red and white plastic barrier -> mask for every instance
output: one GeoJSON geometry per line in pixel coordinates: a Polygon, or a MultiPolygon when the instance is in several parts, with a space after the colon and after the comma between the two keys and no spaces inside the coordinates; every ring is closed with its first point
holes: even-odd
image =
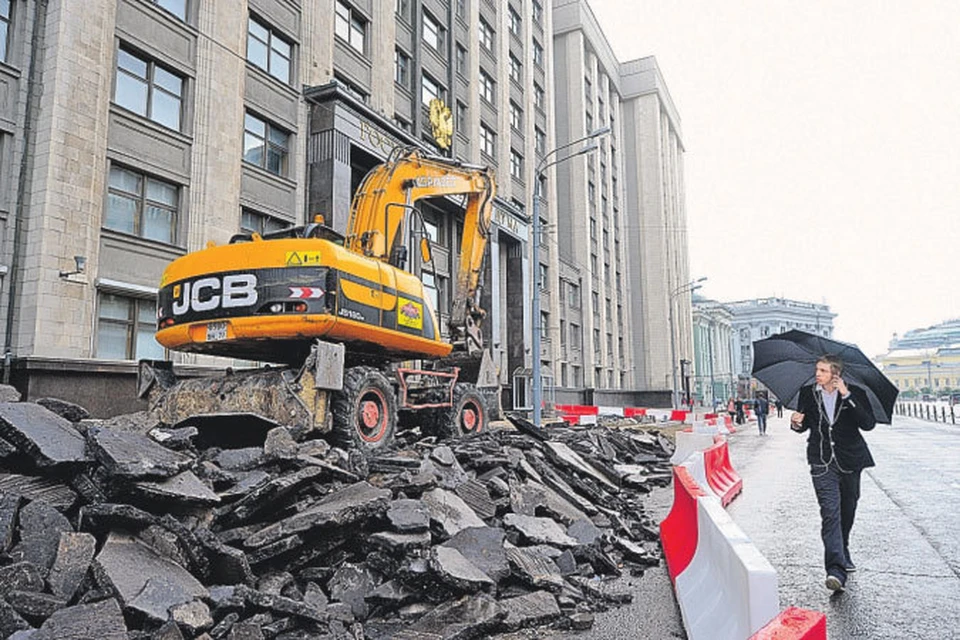
{"type": "Polygon", "coordinates": [[[777,616],[779,609],[777,577],[773,567],[727,513],[716,497],[702,496],[697,499],[697,548],[686,568],[675,577],[675,589],[689,640],[743,640],[763,627],[768,621],[777,616]]]}
{"type": "Polygon", "coordinates": [[[703,455],[707,482],[716,495],[720,498],[722,504],[725,508],[743,489],[743,481],[739,474],[734,470],[730,461],[727,442],[725,440],[704,450],[703,455]]]}
{"type": "MultiPolygon", "coordinates": [[[[722,506],[726,507],[742,490],[743,484],[742,479],[731,465],[728,446],[726,440],[721,438],[719,442],[711,443],[702,449],[693,447],[691,452],[678,463],[689,470],[690,474],[708,495],[713,495],[720,499],[722,506]]],[[[685,438],[702,436],[707,434],[686,433],[685,438]]],[[[698,444],[704,444],[704,440],[697,440],[698,444]]]]}
{"type": "Polygon", "coordinates": [[[730,463],[729,451],[725,437],[692,431],[678,433],[675,457],[688,453],[682,463],[673,467],[674,502],[670,512],[660,525],[661,544],[689,640],[791,640],[795,639],[826,640],[825,620],[821,613],[792,608],[778,614],[777,576],[772,566],[723,508],[742,490],[743,482],[730,463]]]}
{"type": "Polygon", "coordinates": [[[697,513],[697,498],[706,495],[686,468],[681,466],[673,466],[674,501],[669,514],[660,524],[660,536],[668,571],[672,581],[688,566],[696,550],[698,538],[697,513]]]}
{"type": "Polygon", "coordinates": [[[826,640],[826,619],[824,613],[793,607],[788,607],[775,618],[753,635],[748,640],[826,640]]]}
{"type": "Polygon", "coordinates": [[[675,435],[675,451],[671,459],[672,465],[680,465],[693,453],[702,451],[714,444],[714,434],[709,432],[705,432],[698,430],[695,424],[692,432],[682,431],[678,431],[675,435]]]}

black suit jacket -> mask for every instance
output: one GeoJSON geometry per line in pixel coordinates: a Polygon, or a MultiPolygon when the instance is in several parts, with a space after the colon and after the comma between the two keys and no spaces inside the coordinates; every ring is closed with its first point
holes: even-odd
{"type": "Polygon", "coordinates": [[[790,425],[797,432],[809,431],[807,450],[807,457],[810,464],[823,464],[831,460],[831,448],[841,469],[855,471],[874,466],[874,461],[861,432],[875,428],[876,422],[865,391],[858,386],[848,385],[850,396],[844,400],[838,395],[835,410],[835,419],[832,427],[826,415],[826,409],[815,389],[817,385],[807,385],[800,389],[797,411],[804,414],[804,419],[799,428],[790,425]]]}

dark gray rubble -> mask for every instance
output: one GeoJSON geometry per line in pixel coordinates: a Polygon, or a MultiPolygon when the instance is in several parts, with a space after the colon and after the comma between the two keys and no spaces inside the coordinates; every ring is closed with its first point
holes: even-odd
{"type": "Polygon", "coordinates": [[[606,586],[625,571],[637,576],[660,560],[656,526],[644,513],[644,492],[669,483],[670,440],[636,423],[615,428],[550,426],[539,432],[520,419],[470,439],[442,440],[414,429],[400,431],[394,448],[372,455],[344,451],[317,440],[297,442],[283,427],[262,433],[259,446],[200,445],[203,421],[181,429],[152,423],[142,414],[106,421],[88,419],[83,408],[46,398],[43,404],[0,402],[0,633],[0,639],[95,638],[99,640],[241,640],[317,638],[478,638],[544,625],[572,629],[590,626],[595,612],[626,602],[631,598],[606,586]]]}

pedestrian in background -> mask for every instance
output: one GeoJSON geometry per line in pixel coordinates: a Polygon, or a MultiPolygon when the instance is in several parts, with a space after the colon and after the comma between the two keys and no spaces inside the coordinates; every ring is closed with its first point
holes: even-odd
{"type": "Polygon", "coordinates": [[[743,425],[745,422],[744,404],[743,399],[737,398],[735,402],[736,421],[737,425],[743,425]]]}
{"type": "Polygon", "coordinates": [[[769,401],[765,396],[761,395],[756,398],[755,405],[755,409],[757,416],[759,435],[765,435],[767,426],[767,419],[769,411],[769,401]]]}
{"type": "Polygon", "coordinates": [[[777,416],[778,418],[783,416],[783,405],[782,401],[778,398],[775,402],[775,407],[777,412],[777,416]]]}
{"type": "Polygon", "coordinates": [[[829,354],[820,357],[816,364],[815,383],[800,388],[797,411],[791,414],[791,428],[798,433],[809,431],[807,443],[807,457],[820,511],[827,588],[835,592],[843,590],[849,573],[856,570],[849,551],[849,540],[860,492],[860,478],[862,470],[875,464],[861,432],[874,429],[876,421],[865,390],[855,385],[847,385],[842,377],[843,363],[838,356],[829,354]]]}
{"type": "Polygon", "coordinates": [[[733,397],[730,397],[727,404],[727,410],[729,415],[731,419],[731,423],[735,421],[736,415],[736,406],[733,397]]]}

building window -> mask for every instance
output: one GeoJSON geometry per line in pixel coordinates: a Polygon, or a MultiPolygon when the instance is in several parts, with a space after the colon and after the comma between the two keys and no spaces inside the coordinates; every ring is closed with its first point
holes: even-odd
{"type": "Polygon", "coordinates": [[[482,71],[480,73],[480,96],[489,103],[494,104],[495,102],[495,82],[486,72],[482,71]]]}
{"type": "MultiPolygon", "coordinates": [[[[155,4],[176,16],[182,21],[186,21],[186,0],[152,0],[155,4]]],[[[9,6],[8,0],[0,0],[0,8],[5,4],[9,6]]]]}
{"type": "Polygon", "coordinates": [[[539,268],[539,285],[540,289],[545,290],[549,290],[548,273],[548,268],[546,264],[540,263],[539,268]]]}
{"type": "Polygon", "coordinates": [[[570,303],[570,307],[575,308],[580,308],[580,288],[578,284],[571,282],[569,284],[569,291],[568,298],[570,303]]]}
{"type": "Polygon", "coordinates": [[[290,80],[291,58],[291,45],[271,30],[251,17],[248,20],[247,55],[247,60],[256,66],[264,70],[281,81],[289,84],[290,80]]]}
{"type": "Polygon", "coordinates": [[[256,233],[262,235],[288,228],[292,225],[288,222],[278,218],[243,207],[241,211],[240,228],[241,232],[248,233],[256,233]]]}
{"type": "Polygon", "coordinates": [[[429,76],[423,73],[422,77],[421,96],[423,105],[428,106],[431,100],[435,99],[439,99],[446,102],[446,90],[429,76]]]}
{"type": "Polygon", "coordinates": [[[549,340],[549,314],[546,312],[541,312],[540,325],[540,329],[541,339],[545,340],[549,340]]]}
{"type": "Polygon", "coordinates": [[[273,174],[284,176],[288,175],[288,158],[290,134],[271,123],[248,112],[245,114],[244,135],[244,161],[262,168],[273,174]]]}
{"type": "Polygon", "coordinates": [[[410,5],[409,0],[396,0],[396,14],[400,17],[404,19],[405,21],[409,21],[410,11],[410,5]]]}
{"type": "Polygon", "coordinates": [[[110,229],[170,244],[174,243],[177,223],[180,198],[178,186],[134,171],[114,164],[110,169],[108,189],[108,201],[104,219],[104,227],[110,229]]]}
{"type": "Polygon", "coordinates": [[[482,18],[479,19],[479,36],[480,44],[488,51],[492,53],[494,49],[494,41],[495,33],[492,27],[482,18]]]}
{"type": "Polygon", "coordinates": [[[569,341],[572,351],[581,351],[581,332],[580,325],[572,323],[570,325],[569,341]]]}
{"type": "Polygon", "coordinates": [[[510,64],[509,73],[511,80],[521,85],[523,84],[522,73],[522,63],[518,58],[511,53],[509,57],[510,64]]]}
{"type": "Polygon", "coordinates": [[[543,111],[545,108],[545,99],[544,90],[536,83],[534,83],[534,103],[537,109],[543,111]]]}
{"type": "Polygon", "coordinates": [[[545,152],[546,144],[546,135],[540,128],[535,128],[535,151],[542,156],[545,152]]]}
{"type": "Polygon", "coordinates": [[[96,357],[103,359],[133,360],[142,359],[163,359],[165,349],[153,338],[156,331],[156,303],[155,299],[129,297],[101,292],[99,298],[97,328],[97,342],[96,357]]]}
{"type": "Polygon", "coordinates": [[[121,48],[118,52],[118,66],[115,99],[116,104],[171,129],[180,130],[182,103],[183,79],[161,67],[152,61],[121,48]]]}
{"type": "Polygon", "coordinates": [[[510,120],[512,128],[521,131],[523,126],[522,109],[515,102],[511,101],[510,104],[510,120]]]}
{"type": "Polygon", "coordinates": [[[365,48],[366,20],[354,9],[341,0],[336,1],[335,32],[336,36],[342,39],[360,54],[364,54],[365,48]]]}
{"type": "Polygon", "coordinates": [[[456,46],[456,69],[459,74],[466,77],[467,71],[467,51],[463,46],[458,43],[456,46]]]}
{"type": "Polygon", "coordinates": [[[433,18],[430,14],[424,11],[422,20],[423,40],[437,52],[442,54],[443,50],[445,33],[443,29],[440,25],[437,20],[433,18]]]}
{"type": "Polygon", "coordinates": [[[461,123],[466,123],[467,117],[467,108],[465,104],[458,101],[456,104],[455,120],[454,125],[455,129],[459,131],[463,131],[465,130],[461,127],[461,123]]]}
{"type": "Polygon", "coordinates": [[[521,35],[522,21],[520,14],[512,7],[508,7],[509,19],[509,29],[512,34],[519,37],[521,35]]]}
{"type": "Polygon", "coordinates": [[[485,154],[491,157],[495,156],[496,148],[496,134],[489,128],[485,125],[481,124],[480,129],[481,147],[481,151],[485,154]]]}
{"type": "Polygon", "coordinates": [[[395,53],[395,82],[405,88],[409,89],[410,83],[410,68],[411,62],[410,57],[400,50],[396,48],[395,53]]]}
{"type": "Polygon", "coordinates": [[[11,4],[9,0],[0,0],[0,61],[7,61],[8,37],[10,28],[11,14],[11,4]]]}
{"type": "Polygon", "coordinates": [[[533,0],[532,7],[532,14],[534,22],[539,25],[542,25],[543,16],[543,12],[542,5],[540,0],[533,0]]]}
{"type": "Polygon", "coordinates": [[[542,68],[544,64],[544,53],[543,48],[538,41],[534,39],[533,42],[533,58],[534,62],[537,66],[542,68]]]}
{"type": "Polygon", "coordinates": [[[456,15],[462,19],[466,19],[467,13],[467,0],[456,0],[456,15]]]}
{"type": "Polygon", "coordinates": [[[523,156],[515,150],[511,149],[510,166],[510,170],[511,176],[519,180],[523,180],[523,156]]]}

